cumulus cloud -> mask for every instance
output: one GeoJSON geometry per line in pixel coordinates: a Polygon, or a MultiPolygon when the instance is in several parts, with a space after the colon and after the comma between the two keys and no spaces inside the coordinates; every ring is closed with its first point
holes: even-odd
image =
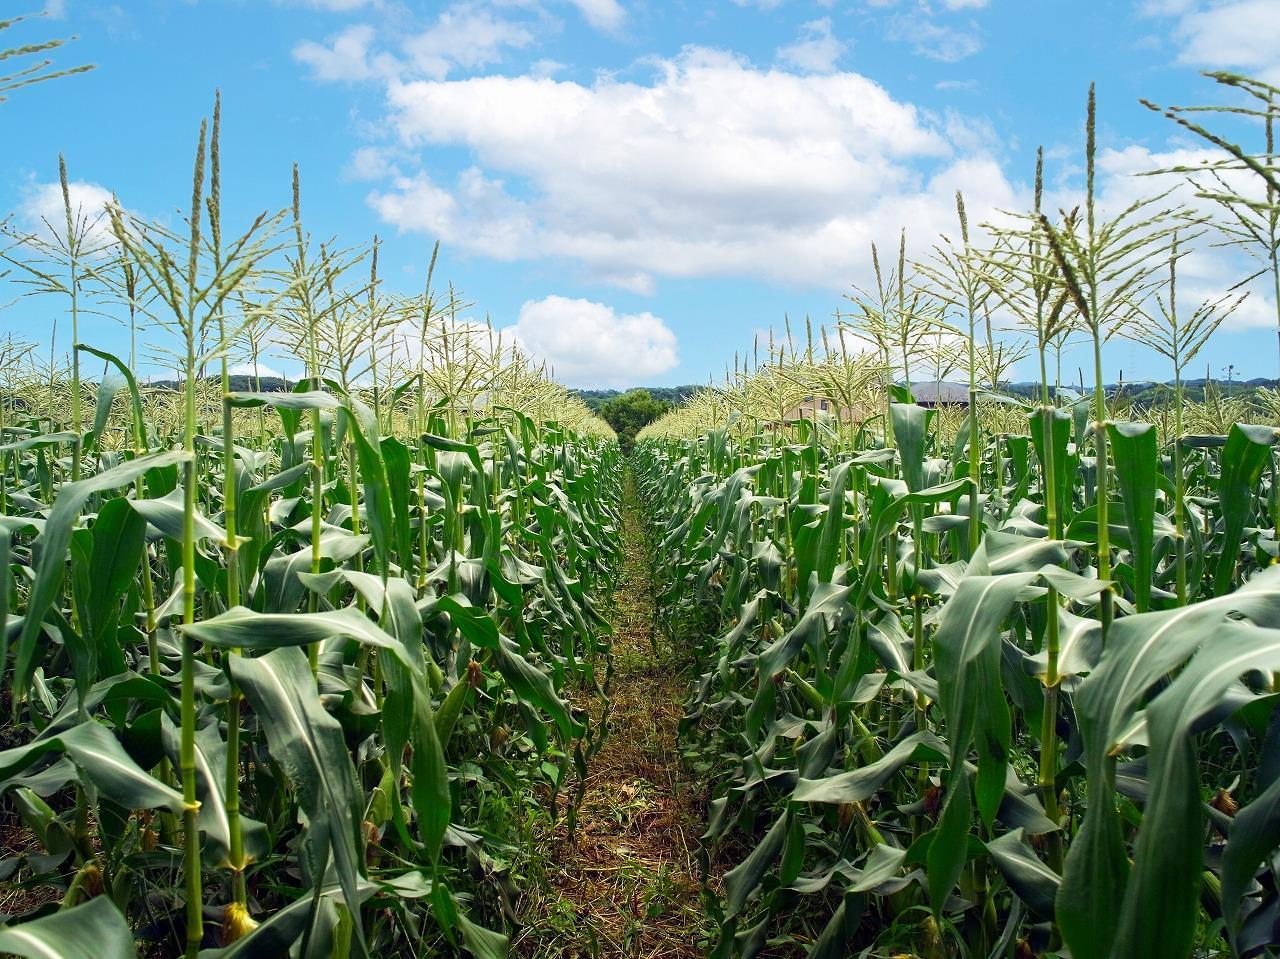
{"type": "MultiPolygon", "coordinates": [[[[1097,159],[1097,205],[1100,217],[1111,218],[1144,199],[1168,192],[1162,201],[1148,210],[1181,208],[1200,221],[1223,220],[1223,211],[1215,202],[1200,196],[1188,173],[1157,174],[1153,171],[1175,168],[1192,170],[1221,159],[1221,155],[1209,149],[1174,147],[1161,150],[1138,144],[1100,148],[1097,159]]],[[[1180,238],[1183,255],[1178,266],[1178,300],[1184,317],[1203,301],[1219,301],[1259,268],[1260,262],[1239,248],[1222,246],[1223,235],[1206,225],[1187,229],[1180,238]]],[[[1273,294],[1261,277],[1247,285],[1248,299],[1223,323],[1223,330],[1241,330],[1263,327],[1276,328],[1276,315],[1273,294]]],[[[1045,210],[1071,209],[1081,203],[1080,183],[1058,183],[1045,193],[1045,210]]],[[[1256,197],[1259,192],[1253,175],[1241,172],[1226,173],[1228,189],[1239,195],[1256,197]]],[[[1069,172],[1078,179],[1079,167],[1068,167],[1069,172]]],[[[1070,156],[1057,155],[1056,160],[1070,162],[1070,156]]]]}
{"type": "Polygon", "coordinates": [[[798,39],[792,43],[782,47],[777,52],[778,60],[804,71],[819,73],[831,72],[847,46],[833,34],[831,18],[825,17],[802,24],[798,39]]]}
{"type": "Polygon", "coordinates": [[[498,15],[487,6],[474,2],[463,2],[448,7],[425,29],[409,32],[401,38],[396,53],[376,48],[377,30],[370,24],[352,24],[324,41],[304,40],[294,46],[293,57],[308,66],[315,80],[353,82],[404,76],[443,79],[458,69],[475,70],[500,62],[508,50],[526,48],[534,42],[535,36],[527,24],[498,15]]]}
{"type": "MultiPolygon", "coordinates": [[[[1161,150],[1133,144],[1120,148],[1106,148],[1099,152],[1097,166],[1099,177],[1098,205],[1104,216],[1114,216],[1140,200],[1165,191],[1171,191],[1162,206],[1178,205],[1203,219],[1222,219],[1223,209],[1213,201],[1199,196],[1186,174],[1151,175],[1153,171],[1175,168],[1192,169],[1220,160],[1222,155],[1212,150],[1187,147],[1161,150]]],[[[1183,249],[1194,252],[1179,262],[1179,300],[1188,309],[1205,300],[1217,300],[1258,269],[1260,262],[1238,248],[1221,246],[1222,235],[1206,227],[1188,232],[1197,235],[1184,239],[1183,249]]],[[[1249,299],[1223,323],[1226,330],[1276,326],[1274,294],[1261,280],[1249,284],[1249,299]]],[[[1256,176],[1243,172],[1229,172],[1224,175],[1229,189],[1238,195],[1261,199],[1256,176]]],[[[1079,201],[1072,193],[1055,192],[1047,199],[1049,208],[1072,205],[1079,201]]]]}
{"type": "MultiPolygon", "coordinates": [[[[90,250],[115,242],[105,210],[113,198],[111,191],[96,183],[71,180],[68,185],[73,218],[87,230],[86,248],[90,250]]],[[[38,183],[30,185],[17,211],[26,229],[49,238],[66,235],[64,199],[60,183],[56,182],[38,183]]]]}
{"type": "Polygon", "coordinates": [[[641,381],[672,370],[679,362],[676,336],[662,320],[650,313],[620,314],[608,305],[588,300],[552,295],[543,299],[525,302],[521,307],[516,324],[510,329],[521,349],[536,359],[547,361],[560,381],[572,386],[613,386],[641,381]]]}
{"type": "Polygon", "coordinates": [[[518,49],[526,47],[534,41],[533,35],[525,25],[496,16],[490,9],[467,3],[456,5],[442,12],[430,28],[410,36],[403,44],[409,67],[428,77],[443,78],[455,67],[473,69],[499,62],[508,48],[518,49]]]}
{"type": "Polygon", "coordinates": [[[532,256],[537,227],[526,205],[506,193],[504,180],[488,178],[478,167],[470,167],[458,176],[451,190],[437,186],[426,173],[396,177],[391,190],[370,193],[370,204],[382,218],[403,230],[426,233],[449,243],[498,260],[509,261],[532,256]]]}
{"type": "MultiPolygon", "coordinates": [[[[407,10],[392,5],[395,16],[387,18],[391,26],[379,30],[370,22],[351,24],[323,41],[308,38],[294,45],[293,58],[311,68],[313,78],[322,81],[364,81],[389,77],[442,79],[459,71],[472,71],[501,62],[509,51],[525,49],[535,44],[540,34],[559,23],[539,0],[457,0],[437,8],[434,20],[417,23],[407,10]]],[[[567,0],[592,27],[610,33],[620,33],[628,14],[619,0],[567,0]]],[[[273,0],[279,4],[301,5],[337,12],[382,9],[386,0],[273,0]]],[[[558,66],[552,60],[543,60],[543,73],[550,75],[558,66]]]]}
{"type": "Polygon", "coordinates": [[[598,29],[611,32],[616,31],[622,26],[626,18],[626,11],[617,0],[569,0],[589,24],[598,29]]]}
{"type": "Polygon", "coordinates": [[[370,55],[375,33],[373,26],[357,24],[348,27],[323,42],[304,40],[294,46],[293,57],[310,68],[315,79],[323,81],[355,82],[370,79],[378,74],[370,55]]]}
{"type": "Polygon", "coordinates": [[[440,237],[447,244],[498,259],[561,258],[579,263],[595,278],[640,291],[652,288],[653,277],[758,276],[843,288],[865,264],[870,240],[895,233],[902,222],[916,222],[923,243],[951,221],[954,189],[965,188],[974,211],[1014,205],[1017,196],[996,162],[971,136],[958,148],[961,126],[931,120],[858,73],[805,75],[758,67],[725,53],[691,48],[673,60],[661,61],[649,82],[619,82],[602,77],[590,85],[544,78],[490,76],[457,81],[390,84],[391,122],[405,149],[463,146],[476,161],[452,183],[421,173],[399,176],[370,194],[370,203],[387,222],[440,237]]]}
{"type": "Polygon", "coordinates": [[[233,376],[257,376],[263,378],[285,378],[285,374],[276,368],[260,363],[255,366],[252,362],[235,365],[229,368],[228,373],[233,376]]]}
{"type": "Polygon", "coordinates": [[[1179,62],[1202,67],[1229,68],[1251,73],[1271,83],[1280,82],[1280,7],[1272,0],[1148,0],[1142,11],[1152,16],[1176,17],[1173,34],[1180,47],[1179,62]]]}
{"type": "Polygon", "coordinates": [[[358,180],[376,180],[399,175],[400,171],[396,161],[396,151],[392,148],[370,145],[357,148],[344,172],[348,178],[358,180]]]}

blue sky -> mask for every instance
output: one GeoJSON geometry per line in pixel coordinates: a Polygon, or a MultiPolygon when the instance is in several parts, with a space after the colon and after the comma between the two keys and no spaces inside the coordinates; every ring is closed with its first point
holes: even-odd
{"type": "MultiPolygon", "coordinates": [[[[1083,109],[1088,82],[1099,82],[1102,195],[1115,204],[1147,187],[1132,174],[1195,157],[1200,148],[1136,101],[1215,103],[1222,94],[1196,71],[1229,67],[1280,82],[1280,5],[1272,0],[740,0],[706,4],[644,0],[471,0],[432,4],[376,0],[61,0],[48,4],[47,19],[6,31],[5,41],[78,34],[59,61],[97,63],[91,74],[18,92],[0,107],[0,208],[29,223],[50,207],[60,150],[86,205],[112,190],[131,211],[165,217],[184,202],[196,129],[219,86],[224,98],[224,207],[233,221],[287,204],[291,162],[302,164],[305,216],[313,233],[355,244],[381,234],[387,283],[406,292],[420,286],[432,243],[442,241],[440,270],[484,313],[576,386],[616,386],[706,381],[785,315],[827,322],[851,287],[869,281],[869,243],[892,247],[905,224],[910,252],[923,257],[941,230],[953,231],[952,193],[963,188],[975,222],[992,209],[1026,206],[1036,145],[1045,145],[1053,202],[1072,203],[1080,182],[1083,109]]],[[[1274,306],[1260,287],[1202,357],[1216,375],[1277,376],[1274,306]]],[[[1243,262],[1209,251],[1186,271],[1187,296],[1214,296],[1244,274],[1243,262]]],[[[0,313],[0,329],[43,339],[58,304],[25,301],[0,313]]],[[[1165,378],[1163,361],[1126,341],[1108,349],[1110,376],[1165,378]]],[[[83,338],[110,348],[125,342],[118,323],[93,320],[83,338]]],[[[28,10],[23,0],[0,0],[0,17],[28,10]]]]}

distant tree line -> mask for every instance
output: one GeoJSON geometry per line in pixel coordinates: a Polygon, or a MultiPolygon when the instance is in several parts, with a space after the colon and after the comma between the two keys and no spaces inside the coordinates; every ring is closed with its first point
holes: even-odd
{"type": "Polygon", "coordinates": [[[658,397],[649,389],[637,388],[613,395],[600,403],[596,411],[616,432],[623,451],[630,452],[638,431],[672,410],[676,404],[668,399],[658,397]]]}
{"type": "MultiPolygon", "coordinates": [[[[231,392],[283,392],[293,390],[297,382],[280,377],[263,375],[255,378],[252,374],[231,374],[228,381],[231,392]]],[[[182,380],[175,378],[167,379],[151,379],[142,384],[146,387],[156,389],[169,389],[177,391],[182,390],[182,380]]],[[[202,379],[220,382],[220,376],[207,376],[202,379]]]]}
{"type": "Polygon", "coordinates": [[[672,387],[637,387],[627,391],[612,389],[586,389],[574,391],[592,411],[598,412],[604,403],[622,396],[627,392],[641,391],[647,394],[650,398],[676,406],[682,405],[700,386],[692,384],[672,387]]]}
{"type": "MultiPolygon", "coordinates": [[[[1265,378],[1254,378],[1247,380],[1236,380],[1203,377],[1184,379],[1183,384],[1184,396],[1196,402],[1203,402],[1207,388],[1211,388],[1217,395],[1236,397],[1248,400],[1253,399],[1260,389],[1277,389],[1280,385],[1280,380],[1265,378]]],[[[1104,388],[1108,396],[1124,398],[1138,405],[1148,404],[1165,398],[1173,388],[1172,382],[1138,381],[1107,384],[1104,388]]],[[[1001,392],[1026,398],[1035,398],[1038,394],[1039,384],[1021,382],[1005,384],[1001,392]]],[[[1062,389],[1080,393],[1080,385],[1063,383],[1062,389]]],[[[1086,392],[1092,389],[1091,385],[1086,384],[1086,392]]]]}

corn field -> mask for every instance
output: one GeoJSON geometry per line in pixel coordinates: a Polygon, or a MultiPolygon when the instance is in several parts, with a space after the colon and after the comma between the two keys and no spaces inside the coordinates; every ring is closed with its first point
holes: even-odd
{"type": "MultiPolygon", "coordinates": [[[[1216,227],[1157,196],[1105,217],[1093,200],[1094,100],[1089,94],[1085,194],[1079,209],[1046,212],[1037,168],[1035,209],[973,235],[958,196],[956,237],[919,262],[876,263],[876,289],[854,294],[835,334],[780,337],[640,437],[635,465],[644,504],[659,521],[650,543],[668,635],[692,646],[696,669],[682,727],[686,760],[711,787],[704,856],[724,873],[713,911],[720,930],[714,956],[1071,956],[1075,958],[1274,955],[1277,919],[1274,702],[1280,615],[1276,425],[1269,392],[1253,407],[1213,392],[1192,403],[1180,386],[1184,368],[1239,302],[1238,294],[1189,308],[1175,297],[1187,237],[1216,227]],[[1157,408],[1115,410],[1104,388],[1103,345],[1112,335],[1134,336],[1168,359],[1175,386],[1157,408]],[[1055,360],[1069,337],[1093,346],[1096,388],[1081,394],[1062,388],[1055,360]],[[922,407],[911,391],[958,370],[969,378],[968,406],[922,407]],[[1028,405],[999,392],[1011,363],[1026,356],[1039,364],[1040,402],[1028,405]],[[787,411],[818,395],[828,411],[788,418],[787,411]],[[1013,329],[993,336],[993,312],[1013,329]]],[[[1218,81],[1251,97],[1268,133],[1265,155],[1246,155],[1175,110],[1170,117],[1225,147],[1204,191],[1236,219],[1225,228],[1242,243],[1260,242],[1264,276],[1275,280],[1280,192],[1271,133],[1279,90],[1224,74],[1218,81]],[[1225,186],[1241,170],[1259,179],[1252,204],[1225,186]]]]}
{"type": "Polygon", "coordinates": [[[779,335],[641,434],[628,460],[609,427],[436,278],[433,254],[419,295],[391,294],[379,272],[379,241],[348,248],[307,231],[299,170],[288,206],[224,233],[219,104],[196,138],[191,193],[179,224],[146,220],[113,203],[98,217],[74,208],[63,163],[64,218],[28,233],[6,225],[3,255],[10,277],[58,317],[47,344],[11,337],[0,345],[0,826],[8,839],[0,866],[0,952],[41,957],[507,956],[514,931],[540,921],[520,904],[539,876],[548,822],[572,838],[594,760],[608,737],[615,583],[625,552],[641,549],[655,581],[654,643],[676,650],[690,671],[679,741],[683,778],[706,800],[699,875],[716,957],[1242,957],[1280,954],[1280,757],[1275,684],[1280,672],[1280,394],[1187,396],[1183,374],[1245,294],[1188,305],[1177,298],[1179,270],[1210,239],[1254,255],[1260,277],[1280,290],[1280,174],[1273,141],[1280,89],[1224,73],[1214,77],[1266,131],[1266,148],[1252,154],[1202,124],[1203,112],[1149,106],[1222,150],[1220,164],[1184,171],[1214,216],[1160,194],[1113,212],[1094,202],[1095,99],[1087,100],[1084,195],[1072,210],[1048,210],[1038,164],[1033,210],[972,226],[957,194],[955,235],[913,260],[904,236],[828,328],[779,335]],[[1169,363],[1168,395],[1140,406],[1105,390],[1104,346],[1114,337],[1136,338],[1169,363]],[[129,327],[128,356],[82,342],[81,325],[106,313],[129,327]],[[291,390],[264,390],[259,371],[272,351],[284,351],[306,371],[291,390]],[[1064,386],[1060,358],[1083,347],[1094,362],[1091,390],[1064,386]],[[957,374],[968,380],[967,403],[921,405],[916,394],[957,374]],[[1040,394],[1029,404],[1002,391],[1017,363],[1037,368],[1040,394]],[[622,512],[630,503],[647,519],[644,541],[624,542],[622,512]],[[147,362],[173,372],[164,384],[138,377],[147,362]]]}
{"type": "Polygon", "coordinates": [[[32,845],[2,867],[7,896],[57,886],[61,898],[37,897],[36,917],[0,930],[0,950],[42,956],[154,955],[305,956],[468,950],[479,957],[504,954],[504,910],[511,911],[533,808],[573,806],[569,771],[584,769],[600,739],[584,722],[608,666],[608,625],[601,614],[618,550],[619,462],[610,429],[488,329],[458,321],[459,301],[430,289],[410,299],[384,295],[377,271],[377,244],[352,252],[313,242],[302,226],[297,172],[292,207],[232,237],[222,235],[219,113],[199,134],[189,218],[180,232],[112,210],[92,222],[66,202],[66,220],[12,245],[5,256],[37,295],[61,298],[71,318],[72,361],[45,363],[31,344],[7,343],[0,504],[5,730],[0,772],[6,814],[28,831],[32,845]],[[108,300],[170,353],[178,387],[147,387],[126,360],[79,343],[78,320],[108,300]],[[232,391],[228,364],[256,353],[268,330],[291,345],[307,374],[292,392],[232,391]]]}

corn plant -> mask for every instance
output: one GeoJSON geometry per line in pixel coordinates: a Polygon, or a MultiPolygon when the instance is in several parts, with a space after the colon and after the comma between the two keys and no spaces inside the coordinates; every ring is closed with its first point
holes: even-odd
{"type": "Polygon", "coordinates": [[[540,831],[571,815],[602,732],[593,722],[610,656],[606,603],[619,550],[620,465],[610,429],[523,356],[429,316],[423,342],[448,342],[440,351],[394,357],[393,342],[413,304],[380,290],[376,248],[347,250],[308,237],[296,171],[291,207],[231,232],[222,221],[221,101],[197,137],[190,204],[178,230],[110,206],[104,253],[89,256],[76,215],[68,215],[64,282],[39,266],[51,246],[23,236],[7,255],[44,289],[62,292],[76,318],[90,277],[97,308],[155,332],[144,346],[177,371],[172,383],[147,385],[126,360],[75,341],[70,362],[41,364],[28,344],[10,342],[0,413],[0,652],[7,719],[0,771],[4,811],[33,838],[3,866],[7,889],[24,888],[35,905],[0,930],[0,949],[24,954],[240,956],[452,952],[502,956],[512,894],[540,831]],[[247,353],[255,368],[266,350],[294,351],[306,374],[292,391],[234,390],[231,361],[247,353]],[[81,361],[105,364],[96,382],[81,361]]]}
{"type": "Polygon", "coordinates": [[[1095,109],[1089,95],[1084,203],[1053,218],[1042,207],[1043,162],[1037,165],[1034,209],[989,225],[987,248],[967,235],[921,267],[922,291],[959,315],[975,385],[984,347],[999,368],[1001,341],[987,312],[1013,320],[1032,337],[1041,380],[1034,405],[973,393],[964,408],[931,410],[913,403],[903,363],[876,400],[890,425],[873,436],[826,429],[808,421],[754,428],[738,398],[753,393],[752,375],[801,379],[813,374],[782,356],[643,430],[635,460],[642,499],[659,524],[651,549],[669,637],[692,650],[697,664],[682,725],[685,756],[709,793],[703,867],[718,874],[716,956],[842,955],[1151,957],[1276,954],[1272,725],[1280,585],[1275,569],[1274,412],[1207,388],[1204,402],[1191,402],[1182,386],[1183,370],[1240,300],[1237,292],[1188,310],[1178,302],[1177,271],[1204,225],[1152,198],[1111,216],[1094,208],[1095,109]],[[1105,394],[1102,345],[1115,334],[1136,336],[1174,364],[1175,389],[1150,409],[1105,394]],[[1065,336],[1082,332],[1094,356],[1095,386],[1087,400],[1069,395],[1052,366],[1065,336]]]}

